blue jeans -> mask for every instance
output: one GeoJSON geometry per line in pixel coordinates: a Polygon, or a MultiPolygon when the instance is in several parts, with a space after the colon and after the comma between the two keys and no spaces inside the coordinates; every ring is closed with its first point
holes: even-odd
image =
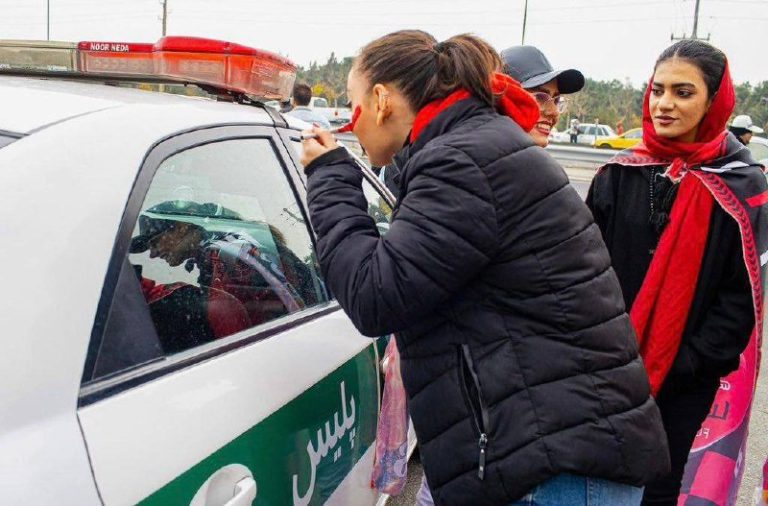
{"type": "Polygon", "coordinates": [[[568,474],[561,474],[538,485],[524,497],[509,506],[640,506],[644,489],[611,481],[568,474]]]}

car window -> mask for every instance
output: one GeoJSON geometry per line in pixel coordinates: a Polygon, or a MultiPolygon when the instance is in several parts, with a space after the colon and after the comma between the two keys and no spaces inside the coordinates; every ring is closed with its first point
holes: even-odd
{"type": "MultiPolygon", "coordinates": [[[[380,192],[364,177],[362,186],[366,198],[368,202],[368,214],[374,218],[380,233],[385,233],[388,229],[388,225],[391,220],[392,209],[380,192]]],[[[362,154],[362,147],[354,137],[340,137],[338,141],[345,146],[353,153],[357,155],[357,148],[362,154]]],[[[297,156],[297,159],[301,157],[301,142],[297,140],[293,140],[292,145],[297,156]]],[[[302,178],[304,176],[302,170],[302,178]]]]}
{"type": "Polygon", "coordinates": [[[350,150],[354,154],[366,162],[368,162],[367,155],[365,151],[356,136],[350,135],[341,134],[336,136],[338,141],[350,150]]]}
{"type": "Polygon", "coordinates": [[[124,261],[96,363],[93,379],[154,359],[179,353],[286,316],[327,301],[328,297],[321,279],[306,223],[271,142],[266,139],[239,139],[212,143],[186,150],[168,158],[159,166],[149,187],[133,230],[129,251],[124,261]],[[126,315],[125,307],[132,307],[134,315],[126,315]],[[142,313],[150,322],[141,326],[142,313]]]}
{"type": "Polygon", "coordinates": [[[754,159],[759,161],[768,158],[768,146],[766,145],[754,142],[750,142],[748,146],[751,152],[754,159]]]}
{"type": "Polygon", "coordinates": [[[328,103],[326,99],[321,98],[317,98],[314,103],[314,107],[321,107],[323,108],[328,107],[328,103]]]}
{"type": "Polygon", "coordinates": [[[642,138],[642,130],[636,130],[638,131],[631,132],[625,136],[628,138],[631,139],[638,139],[642,138]]]}
{"type": "Polygon", "coordinates": [[[595,135],[597,129],[598,128],[594,126],[590,126],[587,130],[587,134],[591,135],[595,135]]]}

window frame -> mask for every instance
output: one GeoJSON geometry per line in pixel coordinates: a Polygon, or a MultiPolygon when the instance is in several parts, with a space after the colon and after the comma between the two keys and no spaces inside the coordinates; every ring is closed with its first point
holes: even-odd
{"type": "MultiPolygon", "coordinates": [[[[302,166],[291,145],[294,142],[301,142],[300,131],[296,130],[283,128],[278,131],[290,158],[293,162],[295,179],[299,185],[306,189],[306,177],[303,173],[302,166]]],[[[339,143],[345,148],[355,162],[361,169],[364,178],[378,191],[384,196],[387,202],[394,210],[396,202],[393,195],[386,186],[371,169],[368,165],[346,147],[339,143]]],[[[306,198],[306,192],[302,193],[303,203],[307,207],[306,198]]],[[[314,230],[313,232],[313,241],[314,239],[314,230]]]]}
{"type": "Polygon", "coordinates": [[[289,161],[294,161],[293,154],[285,145],[275,127],[243,124],[208,126],[177,133],[159,141],[149,149],[139,169],[124,210],[114,244],[92,328],[86,359],[83,370],[78,406],[82,407],[153,380],[276,335],[286,330],[340,309],[337,301],[331,300],[247,329],[232,335],[168,356],[164,356],[96,379],[92,379],[118,283],[121,266],[128,252],[135,225],[145,198],[160,164],[176,154],[205,145],[235,140],[252,139],[264,139],[270,142],[288,185],[298,205],[312,245],[316,249],[316,239],[310,225],[306,203],[306,191],[295,169],[290,167],[289,161]]]}

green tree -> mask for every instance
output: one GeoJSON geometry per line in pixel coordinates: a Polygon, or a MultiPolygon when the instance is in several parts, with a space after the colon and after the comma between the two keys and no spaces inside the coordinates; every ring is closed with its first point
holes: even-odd
{"type": "MultiPolygon", "coordinates": [[[[598,117],[601,123],[613,126],[621,119],[626,129],[642,126],[642,104],[647,83],[643,83],[639,89],[632,86],[628,79],[620,80],[599,81],[588,78],[584,89],[578,93],[569,95],[569,109],[561,118],[558,129],[564,129],[571,118],[577,118],[583,123],[591,122],[598,117]]],[[[345,105],[349,100],[346,93],[346,81],[353,62],[353,57],[339,58],[332,52],[325,63],[311,62],[307,68],[299,68],[297,79],[310,85],[315,95],[324,97],[332,104],[345,105]]],[[[736,86],[737,103],[734,114],[749,114],[754,123],[768,130],[768,80],[755,85],[743,83],[736,86]]]]}

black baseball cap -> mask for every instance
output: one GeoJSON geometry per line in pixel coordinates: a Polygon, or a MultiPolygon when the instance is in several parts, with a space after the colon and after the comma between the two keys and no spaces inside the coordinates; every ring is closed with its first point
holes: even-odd
{"type": "Polygon", "coordinates": [[[536,87],[555,79],[557,80],[559,90],[561,94],[568,94],[577,92],[583,88],[585,84],[584,75],[576,69],[554,70],[551,64],[544,54],[537,48],[533,46],[514,46],[501,51],[501,57],[505,65],[504,72],[521,83],[524,88],[528,89],[536,87]]]}
{"type": "Polygon", "coordinates": [[[192,224],[203,227],[208,219],[218,219],[242,221],[242,217],[237,213],[220,205],[213,203],[200,204],[192,201],[166,201],[149,208],[140,215],[138,220],[139,230],[139,235],[132,238],[130,249],[130,253],[141,253],[147,251],[152,239],[170,230],[179,222],[192,224]]]}

